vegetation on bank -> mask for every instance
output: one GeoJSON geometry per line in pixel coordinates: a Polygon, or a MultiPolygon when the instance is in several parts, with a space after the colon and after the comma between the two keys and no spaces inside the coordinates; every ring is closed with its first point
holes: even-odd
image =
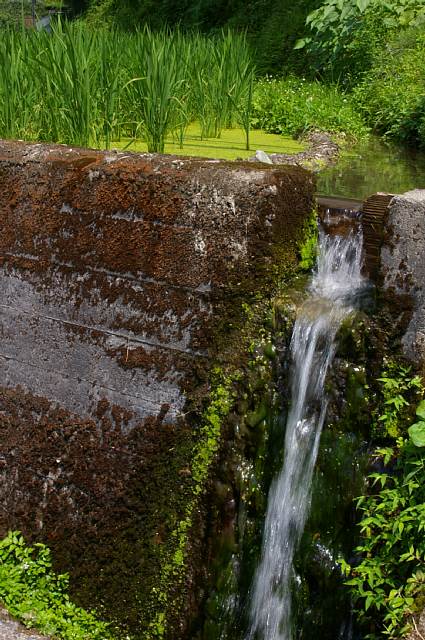
{"type": "MultiPolygon", "coordinates": [[[[244,149],[250,152],[252,129],[296,137],[312,128],[319,128],[333,132],[344,132],[353,138],[364,136],[367,130],[362,120],[338,88],[296,78],[255,80],[255,67],[246,36],[223,32],[212,38],[175,31],[152,32],[147,28],[130,35],[116,30],[93,30],[83,23],[64,23],[58,22],[51,33],[13,30],[5,30],[0,41],[0,137],[64,143],[82,146],[127,147],[142,139],[150,152],[164,152],[166,142],[172,140],[176,151],[183,152],[194,124],[198,124],[201,141],[219,140],[225,131],[237,129],[244,131],[244,149]]],[[[283,145],[274,151],[281,153],[287,151],[283,145]]],[[[223,155],[218,148],[215,156],[223,155]]]]}
{"type": "Polygon", "coordinates": [[[367,123],[378,133],[396,141],[415,146],[425,147],[425,99],[424,95],[425,71],[425,6],[422,0],[347,0],[326,0],[306,18],[306,35],[296,43],[297,50],[302,51],[311,70],[326,81],[337,81],[351,93],[351,100],[363,115],[367,123]]]}
{"type": "Polygon", "coordinates": [[[15,531],[8,534],[0,543],[0,602],[4,603],[9,612],[29,628],[36,628],[43,633],[65,640],[107,640],[112,637],[108,625],[97,619],[95,615],[77,606],[68,598],[68,574],[57,574],[53,571],[50,551],[44,544],[36,543],[32,548],[26,544],[22,535],[15,531]]]}
{"type": "Polygon", "coordinates": [[[390,361],[379,381],[381,386],[380,406],[372,417],[375,437],[382,445],[376,449],[374,456],[374,470],[368,477],[369,485],[367,494],[357,498],[357,508],[360,515],[360,543],[356,550],[356,559],[351,565],[342,559],[341,564],[343,571],[347,577],[346,584],[350,590],[359,619],[369,632],[366,637],[375,640],[384,637],[393,638],[404,637],[411,627],[412,616],[424,607],[423,595],[425,584],[425,484],[423,480],[425,469],[425,400],[421,400],[425,391],[421,378],[412,374],[410,368],[390,361]],[[412,426],[412,409],[416,404],[416,421],[412,426]]]}

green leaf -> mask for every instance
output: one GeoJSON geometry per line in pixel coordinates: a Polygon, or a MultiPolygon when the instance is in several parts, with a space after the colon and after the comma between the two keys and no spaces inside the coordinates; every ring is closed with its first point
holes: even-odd
{"type": "Polygon", "coordinates": [[[416,423],[409,427],[408,432],[411,439],[413,443],[416,447],[425,447],[425,421],[421,421],[416,423]]]}
{"type": "Polygon", "coordinates": [[[312,40],[309,38],[303,38],[297,40],[294,46],[294,50],[300,49],[304,48],[306,44],[310,42],[312,40]]]}
{"type": "Polygon", "coordinates": [[[356,0],[356,5],[360,12],[363,13],[368,6],[370,2],[370,0],[356,0]]]}
{"type": "Polygon", "coordinates": [[[416,411],[416,415],[423,420],[425,420],[425,400],[422,400],[417,407],[416,411]]]}

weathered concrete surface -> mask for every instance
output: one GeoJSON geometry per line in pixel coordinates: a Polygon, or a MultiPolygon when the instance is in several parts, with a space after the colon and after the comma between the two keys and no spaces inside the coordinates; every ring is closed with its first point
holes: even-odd
{"type": "Polygon", "coordinates": [[[0,640],[48,640],[47,636],[43,636],[32,630],[27,629],[12,618],[9,615],[5,609],[0,606],[0,640]]]}
{"type": "MultiPolygon", "coordinates": [[[[386,240],[381,252],[381,270],[384,281],[383,285],[387,293],[393,294],[402,299],[411,300],[413,304],[410,320],[403,339],[403,348],[407,356],[414,361],[425,363],[425,190],[416,189],[394,197],[389,205],[389,214],[386,229],[386,240]]],[[[396,303],[393,309],[397,309],[396,303]]]]}
{"type": "MultiPolygon", "coordinates": [[[[0,141],[0,536],[10,528],[21,529],[28,537],[46,541],[53,550],[59,570],[70,570],[80,603],[99,607],[133,629],[147,624],[153,612],[144,610],[150,594],[158,585],[162,551],[179,521],[185,518],[185,505],[192,494],[191,457],[199,425],[198,408],[204,406],[211,364],[236,352],[240,334],[242,305],[268,290],[283,271],[294,267],[305,218],[311,212],[314,186],[310,174],[299,167],[268,167],[160,156],[77,150],[59,146],[0,141]]],[[[183,588],[193,591],[189,577],[183,588]]],[[[197,605],[195,598],[183,608],[197,605]]]]}
{"type": "Polygon", "coordinates": [[[421,615],[411,619],[410,622],[413,628],[411,632],[405,640],[424,640],[425,636],[425,609],[421,615]]]}

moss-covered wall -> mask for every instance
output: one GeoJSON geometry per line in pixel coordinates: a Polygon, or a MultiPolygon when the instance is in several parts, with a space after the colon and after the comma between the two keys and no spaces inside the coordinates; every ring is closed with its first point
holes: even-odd
{"type": "Polygon", "coordinates": [[[205,512],[198,500],[207,487],[208,472],[219,447],[223,419],[235,400],[234,393],[247,361],[252,336],[258,328],[250,309],[272,293],[281,278],[293,272],[312,205],[313,183],[310,173],[296,167],[270,167],[158,156],[77,150],[66,147],[0,142],[0,534],[17,527],[31,538],[45,541],[52,547],[58,568],[71,571],[75,598],[87,606],[93,606],[139,637],[184,638],[188,622],[201,600],[205,547],[205,512]]]}

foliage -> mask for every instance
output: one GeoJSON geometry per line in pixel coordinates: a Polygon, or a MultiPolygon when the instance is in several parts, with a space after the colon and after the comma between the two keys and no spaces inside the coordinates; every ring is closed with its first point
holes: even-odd
{"type": "Polygon", "coordinates": [[[370,125],[386,137],[408,144],[418,144],[425,148],[425,26],[415,28],[408,28],[389,41],[376,58],[372,68],[354,90],[354,99],[370,125]]]}
{"type": "Polygon", "coordinates": [[[50,551],[44,544],[37,543],[32,547],[27,546],[22,535],[15,531],[8,534],[0,543],[0,599],[11,613],[28,627],[35,627],[44,633],[66,640],[105,640],[111,637],[107,624],[96,619],[95,615],[80,608],[71,602],[68,595],[68,574],[57,574],[53,572],[50,551]]]}
{"type": "Polygon", "coordinates": [[[419,421],[410,426],[408,430],[409,436],[413,443],[417,447],[425,447],[425,400],[423,400],[418,406],[416,410],[416,414],[419,419],[419,421]]]}
{"type": "Polygon", "coordinates": [[[354,139],[367,136],[367,129],[361,117],[351,104],[350,99],[335,85],[323,85],[316,81],[311,83],[303,78],[289,77],[285,79],[267,77],[257,82],[254,88],[252,126],[269,132],[297,136],[313,128],[317,128],[332,132],[344,132],[354,139]]]}
{"type": "Polygon", "coordinates": [[[377,379],[381,384],[381,389],[383,404],[383,410],[378,419],[384,428],[384,436],[389,436],[393,438],[400,436],[400,427],[406,420],[406,409],[409,405],[409,399],[414,395],[422,392],[422,382],[420,376],[411,376],[411,367],[400,365],[395,362],[389,362],[387,367],[384,371],[382,377],[377,379]]]}
{"type": "Polygon", "coordinates": [[[364,70],[369,68],[373,63],[375,51],[385,43],[390,34],[401,28],[423,24],[425,20],[425,7],[422,0],[326,0],[320,7],[309,14],[306,21],[306,25],[311,34],[299,39],[295,45],[297,49],[306,48],[312,63],[316,65],[316,69],[329,76],[335,78],[344,76],[344,80],[352,83],[364,70]]]}
{"type": "MultiPolygon", "coordinates": [[[[357,499],[357,507],[361,514],[360,529],[362,538],[357,550],[359,560],[350,566],[343,558],[340,562],[357,609],[360,620],[369,628],[370,632],[366,637],[375,640],[384,636],[395,638],[404,636],[409,628],[409,616],[415,613],[420,603],[418,599],[425,586],[425,452],[420,441],[417,447],[416,432],[409,429],[410,440],[405,437],[406,425],[409,421],[406,411],[412,396],[421,397],[424,391],[422,380],[417,376],[412,376],[410,368],[391,361],[380,379],[382,390],[382,400],[384,408],[380,418],[386,429],[386,437],[393,436],[393,445],[379,448],[375,452],[375,471],[369,475],[370,492],[357,499]]],[[[416,414],[422,422],[425,417],[425,401],[421,400],[416,409],[416,414]]]]}
{"type": "Polygon", "coordinates": [[[351,567],[343,561],[343,566],[350,579],[345,582],[350,587],[360,618],[374,630],[366,637],[373,639],[385,636],[392,638],[403,636],[409,630],[408,617],[416,611],[415,599],[422,593],[425,585],[425,484],[423,479],[425,471],[425,453],[410,442],[399,438],[396,446],[378,449],[376,454],[383,457],[385,466],[383,471],[372,473],[369,477],[378,492],[357,498],[357,506],[362,514],[360,525],[362,541],[356,550],[362,559],[357,566],[351,567]]]}

